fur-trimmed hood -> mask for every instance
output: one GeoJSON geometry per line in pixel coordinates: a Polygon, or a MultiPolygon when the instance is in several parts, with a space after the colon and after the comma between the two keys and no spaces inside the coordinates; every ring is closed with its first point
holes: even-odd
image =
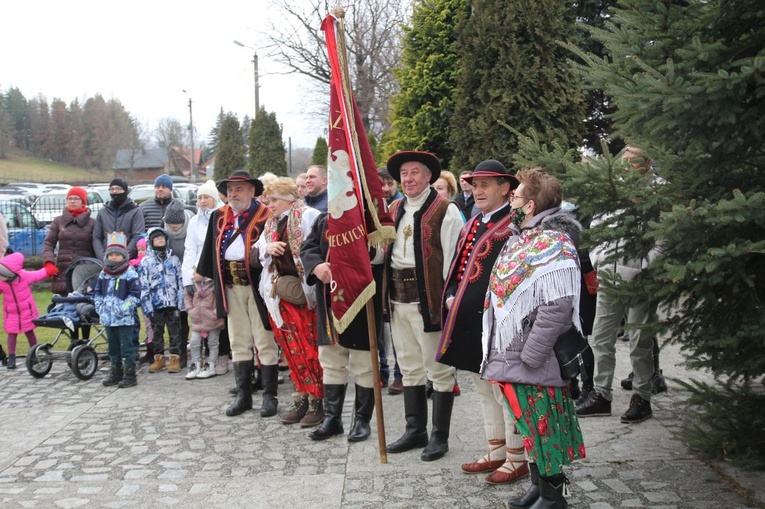
{"type": "Polygon", "coordinates": [[[541,212],[533,217],[528,223],[524,225],[523,229],[532,228],[541,225],[543,228],[557,230],[566,232],[572,240],[577,249],[579,249],[579,239],[582,229],[582,227],[578,220],[569,212],[563,210],[559,207],[555,207],[541,212]]]}

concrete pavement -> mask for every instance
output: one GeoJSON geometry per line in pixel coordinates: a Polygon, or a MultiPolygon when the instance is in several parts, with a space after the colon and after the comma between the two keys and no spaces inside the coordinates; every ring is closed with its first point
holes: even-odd
{"type": "MultiPolygon", "coordinates": [[[[103,388],[104,365],[91,381],[79,381],[63,361],[56,361],[48,377],[36,380],[25,371],[22,358],[18,370],[0,372],[0,508],[27,507],[49,508],[106,507],[337,508],[500,508],[525,489],[528,479],[510,486],[489,486],[480,475],[464,475],[458,465],[484,455],[486,446],[478,397],[466,373],[458,374],[462,393],[455,403],[449,454],[438,462],[426,463],[419,460],[419,451],[389,456],[387,465],[379,462],[376,429],[368,442],[349,444],[344,436],[317,443],[307,437],[309,430],[280,424],[277,418],[262,419],[257,412],[261,397],[255,396],[256,410],[231,419],[223,414],[231,399],[226,392],[233,383],[232,373],[207,380],[186,381],[182,375],[148,374],[143,366],[135,389],[103,388]]],[[[687,371],[677,347],[665,347],[661,363],[671,389],[653,399],[654,418],[637,425],[620,424],[619,417],[627,407],[631,393],[615,388],[614,416],[581,419],[588,456],[572,468],[569,505],[578,508],[765,508],[762,473],[742,471],[721,463],[703,461],[673,436],[686,417],[681,403],[687,396],[671,378],[712,378],[706,374],[687,371]]],[[[403,398],[382,392],[388,444],[403,432],[403,398]]],[[[617,355],[617,379],[629,373],[627,345],[619,341],[617,355]]],[[[280,412],[288,406],[291,383],[279,385],[280,412]]],[[[350,428],[353,393],[349,386],[344,415],[346,431],[350,428]]]]}

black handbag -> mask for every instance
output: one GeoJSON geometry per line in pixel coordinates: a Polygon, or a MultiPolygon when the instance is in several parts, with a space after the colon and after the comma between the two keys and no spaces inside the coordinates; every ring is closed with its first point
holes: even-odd
{"type": "Polygon", "coordinates": [[[592,350],[586,339],[576,327],[572,325],[570,329],[558,337],[554,346],[554,352],[559,363],[561,372],[561,377],[565,380],[570,380],[580,375],[584,382],[589,379],[594,367],[594,355],[592,350]]]}

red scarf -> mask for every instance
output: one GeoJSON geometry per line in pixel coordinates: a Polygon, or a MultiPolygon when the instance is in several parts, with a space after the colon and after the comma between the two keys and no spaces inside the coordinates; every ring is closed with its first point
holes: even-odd
{"type": "Polygon", "coordinates": [[[77,217],[89,209],[85,206],[83,206],[79,209],[71,209],[67,208],[68,212],[69,211],[73,218],[77,217]]]}

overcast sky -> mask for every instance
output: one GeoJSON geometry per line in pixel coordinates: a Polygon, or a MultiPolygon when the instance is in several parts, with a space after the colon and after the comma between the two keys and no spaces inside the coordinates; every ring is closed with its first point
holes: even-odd
{"type": "MultiPolygon", "coordinates": [[[[69,103],[77,97],[80,101],[99,93],[106,99],[116,98],[140,124],[153,130],[163,117],[177,118],[185,127],[189,120],[188,99],[192,99],[193,118],[198,138],[206,139],[221,108],[236,114],[241,122],[245,114],[254,115],[254,76],[251,50],[233,44],[234,39],[256,48],[260,31],[265,29],[267,16],[276,16],[267,0],[241,1],[225,0],[203,3],[174,0],[135,0],[125,3],[84,0],[59,1],[45,0],[3,1],[0,35],[0,91],[17,86],[28,100],[42,93],[50,103],[55,97],[69,103]]],[[[291,136],[293,148],[313,148],[317,137],[324,135],[326,119],[317,117],[315,105],[306,101],[306,81],[302,77],[278,75],[280,67],[259,50],[260,104],[283,125],[285,146],[291,136]]]]}

